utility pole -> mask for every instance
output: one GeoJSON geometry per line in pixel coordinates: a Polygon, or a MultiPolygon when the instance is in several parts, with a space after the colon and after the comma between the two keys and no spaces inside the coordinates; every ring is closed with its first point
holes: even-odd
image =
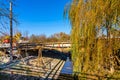
{"type": "Polygon", "coordinates": [[[10,61],[14,60],[13,59],[12,54],[12,47],[13,39],[13,35],[12,22],[12,2],[10,0],[10,61]]]}

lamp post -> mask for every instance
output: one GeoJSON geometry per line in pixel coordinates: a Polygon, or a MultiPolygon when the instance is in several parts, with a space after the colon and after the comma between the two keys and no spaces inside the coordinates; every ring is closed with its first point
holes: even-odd
{"type": "Polygon", "coordinates": [[[12,2],[10,2],[10,61],[14,60],[13,59],[12,54],[12,47],[13,39],[13,35],[12,22],[12,2]]]}

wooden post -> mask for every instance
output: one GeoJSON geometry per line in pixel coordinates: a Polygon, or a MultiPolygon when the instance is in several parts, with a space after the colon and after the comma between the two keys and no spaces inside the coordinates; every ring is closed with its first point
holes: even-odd
{"type": "Polygon", "coordinates": [[[10,2],[10,61],[14,60],[13,59],[12,54],[12,48],[13,36],[13,35],[12,22],[12,2],[10,2]]]}
{"type": "Polygon", "coordinates": [[[38,50],[38,60],[37,63],[39,67],[41,65],[44,66],[44,62],[42,58],[42,48],[41,46],[38,50]]]}

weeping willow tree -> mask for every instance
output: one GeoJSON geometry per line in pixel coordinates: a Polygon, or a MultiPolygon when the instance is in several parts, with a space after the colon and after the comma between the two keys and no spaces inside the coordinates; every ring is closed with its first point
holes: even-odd
{"type": "Polygon", "coordinates": [[[119,40],[120,36],[118,34],[120,30],[120,1],[118,0],[73,0],[70,6],[68,11],[68,15],[72,26],[71,34],[72,50],[72,57],[74,72],[86,73],[104,75],[108,74],[113,74],[114,72],[116,60],[115,61],[116,52],[119,48],[120,50],[120,42],[119,44],[120,38],[119,40]],[[104,35],[106,36],[103,36],[104,35]]]}

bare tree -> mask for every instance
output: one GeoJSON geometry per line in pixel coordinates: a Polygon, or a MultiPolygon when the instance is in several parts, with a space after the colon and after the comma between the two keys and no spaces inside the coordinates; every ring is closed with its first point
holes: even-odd
{"type": "Polygon", "coordinates": [[[67,34],[63,32],[59,32],[61,33],[56,33],[52,35],[51,36],[52,39],[55,39],[52,41],[56,40],[54,41],[61,42],[66,42],[70,41],[70,35],[67,34]]]}
{"type": "MultiPolygon", "coordinates": [[[[9,2],[12,1],[12,2],[15,7],[15,0],[4,0],[0,0],[0,34],[3,35],[7,35],[5,34],[9,35],[9,19],[10,17],[9,16],[10,12],[9,7],[9,2]]],[[[12,20],[13,18],[13,23],[18,24],[18,22],[15,16],[14,11],[13,13],[13,17],[12,20]]]]}

